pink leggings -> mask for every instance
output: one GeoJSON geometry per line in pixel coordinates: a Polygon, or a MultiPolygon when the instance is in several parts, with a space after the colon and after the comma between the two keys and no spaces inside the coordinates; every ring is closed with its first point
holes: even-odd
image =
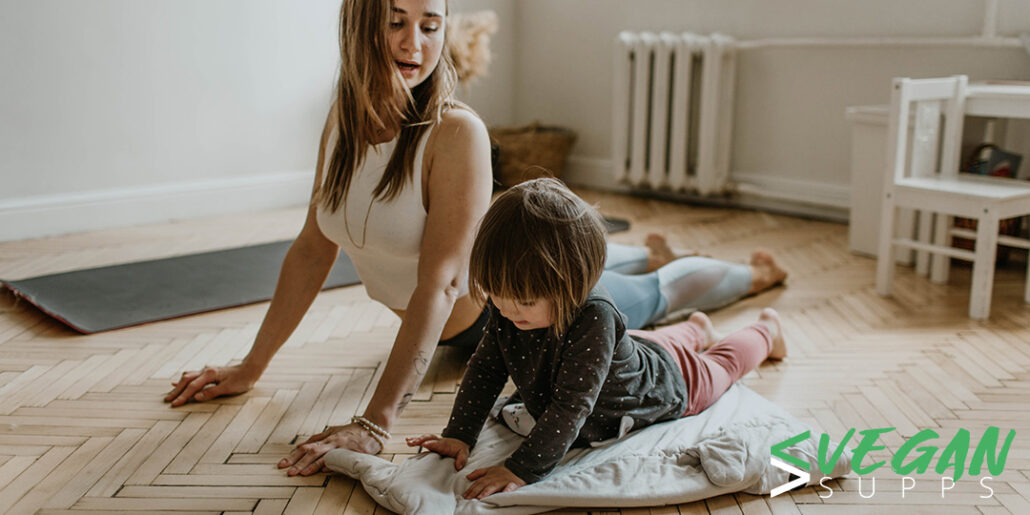
{"type": "Polygon", "coordinates": [[[683,416],[695,415],[713,404],[732,384],[765,360],[772,348],[772,338],[768,328],[763,324],[754,324],[731,334],[705,351],[699,352],[705,341],[705,333],[701,327],[688,321],[650,331],[628,330],[629,334],[641,337],[656,343],[670,353],[679,366],[687,385],[688,403],[683,416]]]}

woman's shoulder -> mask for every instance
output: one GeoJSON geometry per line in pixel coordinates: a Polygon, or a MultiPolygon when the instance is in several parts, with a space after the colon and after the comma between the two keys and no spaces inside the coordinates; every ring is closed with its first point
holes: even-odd
{"type": "Polygon", "coordinates": [[[473,174],[485,173],[489,177],[490,144],[489,135],[483,121],[470,109],[457,106],[446,110],[441,116],[426,144],[427,173],[438,167],[457,171],[457,174],[446,173],[445,176],[457,178],[464,176],[466,181],[473,174]]]}
{"type": "Polygon", "coordinates": [[[445,110],[442,114],[434,133],[437,144],[443,143],[448,146],[457,142],[468,142],[478,136],[488,137],[485,124],[475,112],[466,106],[459,104],[445,110]]]}

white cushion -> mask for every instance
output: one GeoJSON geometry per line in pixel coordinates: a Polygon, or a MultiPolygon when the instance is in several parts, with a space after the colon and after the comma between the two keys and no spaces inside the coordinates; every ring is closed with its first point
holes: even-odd
{"type": "MultiPolygon", "coordinates": [[[[325,460],[328,467],[361,481],[373,500],[398,513],[520,514],[537,513],[564,507],[635,507],[685,503],[733,492],[764,494],[789,480],[788,473],[770,465],[771,446],[812,428],[741,384],[736,384],[702,414],[646,427],[604,447],[572,450],[552,473],[541,481],[510,492],[492,495],[481,501],[460,498],[471,483],[464,477],[475,469],[501,464],[524,440],[494,420],[488,421],[463,471],[454,471],[454,460],[425,452],[396,465],[378,457],[340,449],[329,452],[325,460]]],[[[818,436],[814,431],[811,438],[786,450],[811,464],[812,484],[820,479],[816,458],[818,436]]],[[[835,465],[831,477],[838,477],[850,471],[851,451],[846,450],[835,465]]]]}

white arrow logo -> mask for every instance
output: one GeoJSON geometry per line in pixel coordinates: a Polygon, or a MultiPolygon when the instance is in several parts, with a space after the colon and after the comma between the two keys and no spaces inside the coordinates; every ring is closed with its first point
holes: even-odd
{"type": "Polygon", "coordinates": [[[801,470],[786,463],[772,456],[771,464],[775,467],[800,477],[785,484],[771,490],[771,497],[775,497],[794,488],[803,485],[807,485],[810,479],[810,474],[806,471],[801,470]]]}

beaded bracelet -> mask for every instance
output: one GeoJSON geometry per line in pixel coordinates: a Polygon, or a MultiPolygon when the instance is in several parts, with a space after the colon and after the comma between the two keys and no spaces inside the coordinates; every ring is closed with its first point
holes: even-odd
{"type": "Polygon", "coordinates": [[[381,427],[362,416],[352,416],[352,422],[357,424],[364,428],[375,441],[380,444],[381,450],[385,450],[385,440],[392,438],[391,434],[381,427]]]}
{"type": "Polygon", "coordinates": [[[362,426],[375,441],[380,445],[380,450],[377,452],[382,452],[385,448],[385,442],[382,437],[375,433],[371,431],[370,432],[366,426],[362,426]]]}
{"type": "Polygon", "coordinates": [[[392,438],[391,434],[380,426],[371,421],[365,417],[361,416],[355,416],[351,418],[353,423],[358,423],[370,431],[378,434],[386,439],[392,438]]]}

